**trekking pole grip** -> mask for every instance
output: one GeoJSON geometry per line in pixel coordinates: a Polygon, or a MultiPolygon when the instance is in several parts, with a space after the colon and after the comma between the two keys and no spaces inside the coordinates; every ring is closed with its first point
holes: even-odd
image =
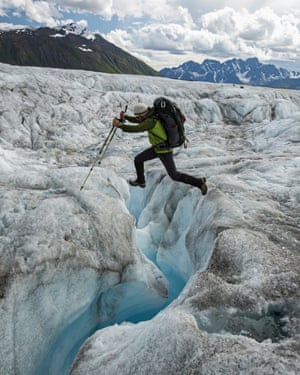
{"type": "Polygon", "coordinates": [[[123,123],[124,121],[125,123],[125,118],[123,116],[127,111],[128,106],[126,103],[124,111],[121,111],[120,116],[120,118],[118,120],[123,123]]]}

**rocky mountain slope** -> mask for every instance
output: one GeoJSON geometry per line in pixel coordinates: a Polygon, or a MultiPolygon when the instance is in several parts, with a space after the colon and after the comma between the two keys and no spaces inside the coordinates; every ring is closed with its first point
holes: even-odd
{"type": "Polygon", "coordinates": [[[140,60],[112,44],[99,35],[95,34],[91,34],[85,29],[78,29],[77,25],[71,24],[64,27],[56,29],[48,28],[28,29],[4,31],[0,32],[0,62],[23,66],[32,66],[87,70],[111,73],[137,74],[148,75],[159,75],[156,71],[140,60]]]}

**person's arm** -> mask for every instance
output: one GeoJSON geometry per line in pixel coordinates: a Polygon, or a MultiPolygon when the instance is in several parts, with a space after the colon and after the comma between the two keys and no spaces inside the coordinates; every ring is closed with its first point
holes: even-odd
{"type": "Polygon", "coordinates": [[[125,114],[124,119],[132,123],[139,123],[141,122],[137,117],[128,115],[126,115],[125,114]]]}
{"type": "Polygon", "coordinates": [[[121,128],[123,131],[128,132],[143,132],[152,129],[155,125],[155,120],[152,118],[148,118],[146,119],[138,124],[139,125],[128,125],[121,122],[117,119],[114,119],[113,122],[113,126],[115,126],[121,128]]]}

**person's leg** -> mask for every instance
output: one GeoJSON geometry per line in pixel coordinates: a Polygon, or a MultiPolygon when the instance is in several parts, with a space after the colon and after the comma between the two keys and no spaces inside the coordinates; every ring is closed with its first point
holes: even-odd
{"type": "Polygon", "coordinates": [[[173,154],[171,153],[167,153],[163,154],[159,154],[159,157],[163,164],[168,174],[173,180],[177,181],[194,186],[199,187],[203,195],[206,194],[207,190],[206,183],[205,185],[206,179],[204,178],[196,178],[190,175],[183,173],[177,171],[175,163],[173,158],[173,154]]]}
{"type": "Polygon", "coordinates": [[[155,152],[153,148],[154,147],[152,147],[145,150],[136,156],[134,160],[135,168],[136,168],[137,180],[138,184],[145,184],[144,167],[144,162],[155,158],[158,156],[155,152]]]}

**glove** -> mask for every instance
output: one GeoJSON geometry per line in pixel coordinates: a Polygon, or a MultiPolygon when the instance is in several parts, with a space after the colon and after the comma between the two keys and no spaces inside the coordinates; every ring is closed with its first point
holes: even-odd
{"type": "Polygon", "coordinates": [[[119,119],[115,118],[114,117],[112,125],[115,127],[120,128],[121,127],[121,123],[119,119]]]}

